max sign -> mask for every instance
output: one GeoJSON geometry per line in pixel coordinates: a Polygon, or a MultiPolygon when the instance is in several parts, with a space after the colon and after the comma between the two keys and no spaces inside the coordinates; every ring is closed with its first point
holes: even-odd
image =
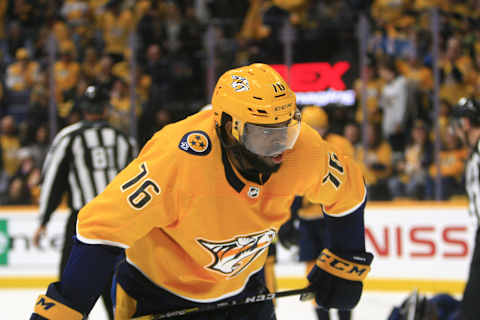
{"type": "MultiPolygon", "coordinates": [[[[343,61],[332,64],[325,62],[297,63],[292,65],[290,69],[290,77],[289,77],[291,89],[295,92],[315,92],[328,90],[330,89],[339,91],[346,90],[346,86],[342,78],[346,72],[351,68],[350,63],[343,61]]],[[[286,79],[288,78],[288,71],[286,65],[272,65],[272,67],[286,79]]]]}

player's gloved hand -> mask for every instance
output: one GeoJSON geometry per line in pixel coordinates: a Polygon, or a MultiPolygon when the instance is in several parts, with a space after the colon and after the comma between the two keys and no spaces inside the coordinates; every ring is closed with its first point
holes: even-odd
{"type": "Polygon", "coordinates": [[[278,238],[280,243],[284,248],[289,249],[293,246],[298,245],[299,237],[299,222],[298,218],[291,218],[281,226],[278,232],[278,238]]]}
{"type": "MultiPolygon", "coordinates": [[[[333,308],[344,310],[354,308],[359,301],[363,288],[362,282],[370,270],[370,265],[373,259],[373,255],[369,252],[335,255],[327,249],[324,249],[316,261],[316,263],[307,277],[310,283],[310,287],[314,289],[315,300],[319,306],[326,309],[333,308]]],[[[304,295],[299,298],[303,300],[310,297],[309,295],[304,295]]]]}
{"type": "Polygon", "coordinates": [[[35,303],[34,312],[31,316],[30,320],[64,320],[62,319],[80,320],[84,319],[84,315],[78,311],[60,302],[59,300],[63,300],[57,289],[57,283],[52,283],[49,287],[46,295],[40,295],[35,303]]]}

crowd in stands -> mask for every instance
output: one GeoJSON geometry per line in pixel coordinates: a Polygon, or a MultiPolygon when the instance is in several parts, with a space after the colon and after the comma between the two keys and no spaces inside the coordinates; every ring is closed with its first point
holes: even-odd
{"type": "Polygon", "coordinates": [[[82,119],[77,103],[81,93],[93,82],[110,92],[109,121],[120,129],[131,133],[133,113],[138,130],[135,134],[140,146],[165,125],[197,111],[209,101],[207,81],[209,50],[214,50],[215,78],[228,68],[255,62],[276,64],[285,62],[285,21],[289,22],[294,29],[293,60],[297,62],[349,60],[358,69],[358,11],[364,9],[370,25],[366,71],[366,113],[361,107],[363,88],[359,71],[348,73],[347,80],[356,93],[355,106],[329,105],[323,108],[328,114],[330,131],[344,136],[354,145],[355,155],[363,164],[371,200],[387,200],[399,198],[434,199],[436,178],[440,169],[442,200],[462,195],[463,161],[469,154],[448,125],[452,106],[463,96],[478,96],[480,89],[480,0],[375,0],[367,1],[345,0],[253,0],[247,1],[205,0],[0,0],[0,130],[0,204],[38,204],[39,186],[42,165],[50,142],[51,106],[55,106],[57,130],[82,119]],[[440,112],[436,115],[433,108],[433,69],[431,19],[431,6],[440,8],[440,112]],[[440,165],[435,164],[433,127],[438,123],[441,140],[440,165]]]}

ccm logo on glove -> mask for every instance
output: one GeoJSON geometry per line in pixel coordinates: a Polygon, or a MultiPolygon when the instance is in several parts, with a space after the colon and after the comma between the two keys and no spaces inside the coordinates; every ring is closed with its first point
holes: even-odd
{"type": "Polygon", "coordinates": [[[369,262],[366,258],[358,256],[353,256],[352,260],[358,261],[360,263],[355,263],[341,258],[331,253],[328,249],[324,249],[321,253],[317,259],[316,263],[318,267],[332,274],[345,279],[355,281],[363,281],[369,272],[370,270],[369,262]]]}
{"type": "MultiPolygon", "coordinates": [[[[352,309],[356,306],[360,299],[363,288],[362,282],[370,271],[370,265],[373,259],[373,255],[369,252],[351,253],[343,253],[340,257],[327,249],[324,249],[316,261],[316,263],[307,277],[310,283],[310,287],[313,291],[316,303],[321,307],[325,309],[334,308],[342,310],[352,309]]],[[[310,298],[312,294],[299,297],[303,300],[310,298]]]]}

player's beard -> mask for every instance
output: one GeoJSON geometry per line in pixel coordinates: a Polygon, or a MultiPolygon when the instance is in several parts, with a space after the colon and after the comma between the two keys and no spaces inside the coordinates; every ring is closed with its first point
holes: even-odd
{"type": "Polygon", "coordinates": [[[281,167],[281,163],[277,164],[270,164],[264,161],[261,156],[251,152],[242,145],[238,143],[232,149],[232,151],[235,156],[240,164],[241,168],[238,169],[248,174],[256,174],[260,173],[264,175],[274,173],[278,171],[281,167]]]}

